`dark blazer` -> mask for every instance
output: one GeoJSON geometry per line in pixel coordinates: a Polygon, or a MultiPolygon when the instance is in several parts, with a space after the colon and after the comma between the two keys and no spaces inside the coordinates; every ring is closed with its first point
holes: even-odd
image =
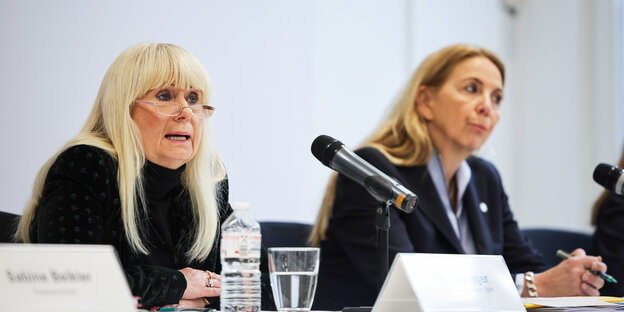
{"type": "MultiPolygon", "coordinates": [[[[220,252],[220,231],[215,239],[212,250],[207,259],[200,261],[189,261],[184,254],[191,244],[195,232],[189,194],[180,184],[175,188],[174,208],[171,212],[172,235],[177,248],[170,256],[170,262],[175,267],[166,267],[147,265],[145,256],[132,250],[125,237],[122,221],[117,172],[117,164],[111,156],[101,149],[85,145],[70,147],[60,155],[50,169],[44,185],[43,193],[31,227],[31,240],[36,243],[109,244],[114,246],[124,269],[133,295],[140,297],[143,308],[178,303],[186,288],[186,281],[182,273],[176,270],[187,267],[221,273],[220,252]]],[[[266,251],[263,247],[261,263],[262,279],[262,310],[275,310],[269,281],[266,251]]],[[[220,225],[233,211],[228,203],[228,181],[223,179],[218,188],[220,225]]],[[[220,301],[216,298],[209,298],[212,307],[218,309],[220,301]]],[[[148,220],[142,209],[138,209],[140,215],[139,220],[148,220]]]]}
{"type": "Polygon", "coordinates": [[[624,279],[624,197],[613,193],[610,193],[605,200],[598,215],[596,228],[592,240],[592,246],[588,254],[600,255],[608,268],[608,273],[614,276],[619,281],[617,284],[609,283],[605,283],[604,287],[600,289],[601,295],[617,296],[619,297],[624,296],[624,282],[621,280],[624,279]]]}
{"type": "MultiPolygon", "coordinates": [[[[327,239],[321,243],[321,258],[318,285],[314,308],[335,310],[347,306],[372,306],[377,296],[376,278],[377,274],[375,212],[377,204],[364,188],[340,174],[337,181],[336,195],[332,215],[327,232],[327,239]]],[[[521,234],[509,208],[507,197],[503,189],[499,174],[491,163],[476,157],[470,157],[467,161],[473,173],[463,199],[463,208],[468,217],[478,254],[503,255],[511,273],[545,270],[545,266],[538,254],[521,234]],[[488,208],[484,213],[480,208],[480,203],[485,203],[488,208]]],[[[419,207],[409,215],[391,206],[389,238],[390,263],[398,252],[435,253],[459,254],[464,252],[447,217],[426,165],[409,167],[395,166],[377,149],[365,148],[355,152],[361,157],[395,179],[420,197],[419,207]]]]}

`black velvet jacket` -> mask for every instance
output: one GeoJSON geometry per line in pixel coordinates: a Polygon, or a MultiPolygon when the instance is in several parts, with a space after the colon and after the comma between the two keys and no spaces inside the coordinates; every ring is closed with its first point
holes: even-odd
{"type": "MultiPolygon", "coordinates": [[[[125,237],[121,216],[121,209],[117,177],[117,164],[111,156],[101,149],[85,145],[70,147],[60,155],[52,166],[46,179],[42,196],[31,227],[31,240],[36,243],[93,244],[109,244],[115,246],[133,295],[140,297],[144,308],[178,303],[186,288],[186,281],[182,273],[176,270],[187,267],[221,273],[220,250],[220,230],[215,239],[212,251],[204,261],[189,261],[185,255],[190,245],[195,230],[188,191],[180,185],[176,186],[173,202],[174,208],[170,209],[171,233],[176,247],[168,260],[174,267],[166,267],[149,265],[147,256],[133,252],[125,237]]],[[[266,251],[263,247],[261,263],[262,310],[275,310],[269,279],[266,251]]],[[[228,180],[223,180],[218,187],[219,225],[231,214],[232,210],[228,203],[228,180]]],[[[209,298],[211,308],[219,309],[219,298],[209,298]]],[[[139,208],[140,220],[149,220],[139,208]]]]}

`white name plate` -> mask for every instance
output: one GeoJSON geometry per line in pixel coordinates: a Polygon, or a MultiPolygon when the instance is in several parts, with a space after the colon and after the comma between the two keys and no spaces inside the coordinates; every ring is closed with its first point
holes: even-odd
{"type": "Polygon", "coordinates": [[[526,311],[519,295],[515,284],[510,274],[502,256],[482,255],[469,255],[398,253],[395,259],[373,308],[373,312],[388,312],[413,311],[422,312],[445,311],[526,311]]]}
{"type": "Polygon", "coordinates": [[[54,245],[32,244],[0,244],[0,311],[24,311],[67,312],[71,311],[90,312],[132,312],[136,311],[130,290],[113,247],[104,245],[54,245]]]}

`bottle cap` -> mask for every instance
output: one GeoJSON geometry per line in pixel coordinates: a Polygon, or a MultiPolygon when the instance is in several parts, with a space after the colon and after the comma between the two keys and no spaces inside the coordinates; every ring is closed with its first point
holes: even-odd
{"type": "Polygon", "coordinates": [[[248,210],[250,206],[250,203],[248,202],[233,202],[232,201],[231,206],[233,209],[234,210],[248,210]]]}

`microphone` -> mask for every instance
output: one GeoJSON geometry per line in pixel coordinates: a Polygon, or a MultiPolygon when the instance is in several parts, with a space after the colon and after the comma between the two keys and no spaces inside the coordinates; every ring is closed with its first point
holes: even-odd
{"type": "Polygon", "coordinates": [[[609,190],[614,192],[619,195],[624,195],[624,170],[616,166],[611,165],[603,163],[600,163],[595,169],[593,173],[593,178],[595,182],[601,185],[605,188],[609,190]]]}
{"type": "Polygon", "coordinates": [[[327,135],[320,135],[312,142],[311,149],[313,155],[326,166],[341,173],[361,185],[378,201],[387,204],[392,204],[399,209],[407,213],[413,212],[418,203],[418,196],[410,191],[393,178],[384,173],[364,160],[352,151],[345,147],[343,143],[327,135]]]}

